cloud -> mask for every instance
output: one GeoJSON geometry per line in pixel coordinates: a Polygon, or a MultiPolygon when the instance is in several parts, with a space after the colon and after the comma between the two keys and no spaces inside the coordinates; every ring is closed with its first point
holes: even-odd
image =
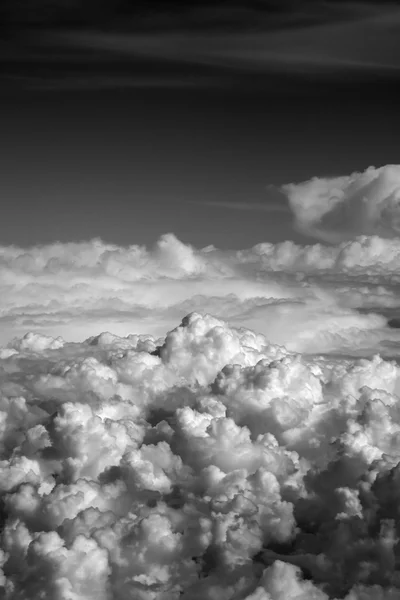
{"type": "MultiPolygon", "coordinates": [[[[52,4],[51,11],[46,0],[19,1],[5,0],[1,15],[9,34],[2,44],[1,60],[6,67],[4,76],[6,85],[43,89],[97,89],[113,87],[144,87],[231,86],[234,81],[241,86],[250,82],[241,75],[248,73],[266,75],[265,83],[270,84],[268,76],[287,87],[287,78],[279,82],[282,73],[318,75],[325,83],[327,78],[348,80],[348,74],[366,77],[368,83],[378,75],[390,81],[399,75],[399,9],[391,0],[341,2],[331,1],[267,1],[249,4],[245,2],[190,3],[183,11],[176,11],[176,3],[157,2],[138,7],[103,0],[100,7],[89,1],[64,0],[52,4]],[[120,67],[116,70],[110,67],[109,53],[120,67]],[[150,59],[152,67],[147,75],[142,75],[150,59]],[[81,75],[85,64],[85,78],[81,75]],[[47,68],[43,75],[43,63],[47,68]]],[[[264,80],[258,77],[254,80],[259,84],[264,80]]]]}
{"type": "MultiPolygon", "coordinates": [[[[133,332],[160,335],[166,331],[165,323],[172,323],[167,311],[174,311],[178,305],[204,293],[208,296],[223,298],[231,292],[241,302],[258,296],[277,297],[293,297],[296,293],[287,286],[281,285],[272,278],[267,282],[259,282],[239,271],[232,256],[219,256],[218,251],[198,250],[181,242],[172,234],[162,237],[151,250],[139,246],[121,247],[104,243],[99,240],[74,244],[57,244],[27,249],[9,247],[0,249],[0,259],[4,297],[2,317],[4,343],[12,331],[23,334],[30,329],[52,334],[57,329],[62,337],[72,340],[78,340],[98,333],[99,327],[119,333],[126,332],[127,327],[133,332]]],[[[177,318],[174,312],[173,321],[177,318]]]]}
{"type": "Polygon", "coordinates": [[[400,586],[396,565],[398,530],[397,521],[400,418],[397,408],[400,391],[400,369],[396,364],[377,357],[353,361],[303,357],[271,344],[264,336],[245,329],[236,329],[211,316],[192,312],[157,345],[150,336],[119,338],[107,333],[80,343],[65,343],[36,335],[14,343],[15,352],[2,360],[0,415],[2,526],[0,552],[4,597],[101,598],[129,598],[141,600],[215,598],[251,600],[397,598],[400,586]]]}
{"type": "Polygon", "coordinates": [[[342,73],[378,73],[397,76],[400,66],[398,59],[400,12],[392,3],[377,6],[373,3],[353,3],[346,8],[333,3],[324,3],[323,9],[318,9],[318,3],[311,2],[301,9],[292,6],[289,12],[284,11],[279,15],[266,11],[264,19],[262,11],[258,13],[258,27],[245,27],[228,33],[225,28],[188,31],[184,28],[158,31],[142,31],[131,34],[122,34],[116,31],[109,33],[90,31],[69,32],[63,35],[64,43],[77,47],[112,52],[117,55],[167,60],[212,66],[230,70],[265,72],[284,71],[302,73],[312,72],[327,75],[342,73]]]}
{"type": "MultiPolygon", "coordinates": [[[[332,245],[262,244],[240,251],[222,251],[211,245],[199,250],[167,233],[153,247],[108,245],[100,240],[24,248],[0,248],[1,314],[5,347],[0,349],[0,583],[5,600],[24,598],[159,600],[310,600],[398,599],[400,592],[398,561],[400,477],[400,329],[389,326],[386,311],[399,312],[400,239],[392,234],[382,238],[374,233],[332,245]]],[[[290,192],[300,221],[320,228],[327,210],[365,194],[369,203],[368,218],[391,208],[399,168],[391,166],[341,178],[294,185],[290,192]],[[338,200],[329,200],[333,188],[338,200]]]]}
{"type": "MultiPolygon", "coordinates": [[[[395,318],[400,305],[396,292],[400,266],[400,247],[398,239],[362,236],[336,246],[299,246],[290,241],[277,244],[263,243],[247,250],[222,252],[213,246],[197,249],[169,234],[164,236],[150,249],[135,245],[124,247],[104,243],[100,240],[28,248],[6,247],[0,248],[2,345],[10,345],[4,352],[30,350],[37,351],[54,349],[64,341],[76,343],[105,330],[124,337],[129,334],[149,334],[159,338],[189,311],[208,312],[237,327],[244,326],[263,333],[273,343],[286,346],[291,350],[310,353],[348,351],[369,355],[374,352],[395,353],[400,338],[398,329],[386,327],[387,320],[395,318]]],[[[385,186],[374,186],[378,193],[378,204],[387,203],[385,186]]],[[[319,207],[315,196],[311,201],[312,219],[319,207]]],[[[300,184],[298,197],[306,197],[300,184]]],[[[376,202],[370,190],[370,203],[376,202]]],[[[299,203],[301,214],[303,219],[304,207],[299,203]]]]}
{"type": "Polygon", "coordinates": [[[325,178],[315,177],[305,182],[284,185],[281,190],[287,195],[290,207],[293,212],[297,228],[307,234],[329,242],[335,243],[361,235],[378,235],[382,237],[400,236],[400,167],[396,165],[388,165],[380,168],[370,167],[365,172],[339,177],[325,178]]]}

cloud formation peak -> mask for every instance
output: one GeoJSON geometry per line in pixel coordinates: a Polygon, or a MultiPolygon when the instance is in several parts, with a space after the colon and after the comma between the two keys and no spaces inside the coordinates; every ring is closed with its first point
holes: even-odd
{"type": "Polygon", "coordinates": [[[379,168],[369,167],[366,171],[345,176],[328,178],[316,177],[304,182],[284,185],[281,189],[287,196],[295,218],[295,224],[301,231],[324,241],[335,243],[361,235],[377,235],[383,237],[396,237],[400,235],[400,165],[388,165],[379,168]]]}

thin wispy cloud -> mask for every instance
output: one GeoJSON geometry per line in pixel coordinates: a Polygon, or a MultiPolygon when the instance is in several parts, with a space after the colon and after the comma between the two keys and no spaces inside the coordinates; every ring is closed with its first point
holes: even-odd
{"type": "Polygon", "coordinates": [[[234,69],[248,69],[262,71],[278,67],[295,71],[336,70],[364,70],[396,72],[400,70],[400,9],[386,6],[377,14],[363,13],[357,18],[353,15],[346,20],[341,19],[335,22],[324,22],[307,26],[283,28],[282,29],[227,33],[171,31],[167,32],[131,34],[88,32],[74,32],[65,34],[64,41],[72,45],[139,57],[175,61],[234,69]]]}
{"type": "Polygon", "coordinates": [[[352,73],[380,75],[384,77],[397,77],[400,70],[400,10],[395,4],[388,2],[312,2],[265,2],[256,7],[249,7],[244,3],[218,3],[210,9],[198,4],[191,6],[180,17],[168,3],[147,12],[128,7],[124,18],[110,5],[105,8],[109,14],[106,28],[100,14],[90,10],[89,4],[83,10],[58,4],[52,17],[43,10],[44,3],[34,1],[28,13],[20,15],[11,2],[7,2],[7,10],[17,35],[4,42],[0,62],[8,85],[32,86],[36,77],[36,86],[48,88],[43,78],[53,79],[50,88],[114,87],[169,87],[199,85],[224,85],[228,80],[247,73],[266,74],[317,74],[324,77],[352,73]],[[143,69],[150,62],[152,75],[143,76],[143,69]],[[81,78],[83,64],[87,67],[85,85],[81,78]],[[117,71],[111,67],[118,63],[117,71]]]}

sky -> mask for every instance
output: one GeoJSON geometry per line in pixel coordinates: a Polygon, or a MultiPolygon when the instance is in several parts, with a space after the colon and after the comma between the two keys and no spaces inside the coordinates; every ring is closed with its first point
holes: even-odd
{"type": "Polygon", "coordinates": [[[41,243],[99,238],[119,244],[139,243],[152,244],[165,232],[172,231],[184,241],[203,247],[216,241],[224,248],[244,248],[262,241],[309,241],[292,228],[292,218],[278,186],[319,176],[333,176],[398,162],[396,131],[399,123],[398,104],[397,28],[400,24],[400,11],[395,3],[277,2],[195,3],[185,10],[163,9],[156,2],[133,8],[122,2],[119,11],[111,3],[103,2],[103,13],[91,3],[60,2],[53,14],[44,10],[45,2],[27,3],[36,10],[17,10],[18,2],[5,4],[5,25],[2,86],[0,99],[2,179],[0,192],[8,212],[0,227],[1,241],[24,246],[41,243]]]}
{"type": "Polygon", "coordinates": [[[102,0],[3,0],[0,9],[0,192],[3,211],[0,223],[0,598],[11,600],[397,600],[400,596],[400,478],[400,161],[399,150],[400,4],[394,1],[284,0],[228,0],[177,2],[102,0]]]}

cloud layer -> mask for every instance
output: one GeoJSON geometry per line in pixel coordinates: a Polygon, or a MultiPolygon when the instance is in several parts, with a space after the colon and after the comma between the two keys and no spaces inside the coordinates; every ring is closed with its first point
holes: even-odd
{"type": "Polygon", "coordinates": [[[400,403],[400,239],[396,237],[399,167],[391,166],[345,177],[289,185],[285,188],[299,225],[318,236],[340,241],[337,246],[263,243],[246,250],[224,252],[212,246],[198,250],[167,233],[151,248],[106,244],[100,240],[26,248],[0,247],[0,302],[2,335],[0,353],[0,596],[6,600],[38,599],[65,600],[395,600],[399,599],[400,403]],[[338,234],[348,224],[345,241],[338,234]]]}
{"type": "Polygon", "coordinates": [[[165,234],[151,249],[135,245],[124,247],[105,243],[100,240],[26,248],[0,247],[0,344],[5,345],[16,336],[21,338],[29,331],[78,342],[105,330],[124,337],[128,334],[150,334],[160,338],[190,311],[207,312],[225,320],[231,325],[248,327],[266,335],[270,341],[294,351],[312,353],[350,352],[368,356],[374,351],[394,357],[400,340],[399,331],[387,327],[387,320],[395,318],[400,307],[397,291],[400,269],[400,241],[394,234],[396,226],[399,167],[390,166],[332,180],[317,179],[285,187],[298,224],[309,232],[330,238],[356,236],[335,246],[315,245],[299,246],[290,241],[277,244],[263,243],[246,250],[222,251],[212,246],[197,249],[180,241],[172,234],[165,234]],[[375,234],[384,230],[389,237],[384,238],[375,234]],[[375,235],[359,235],[366,229],[375,235]]]}
{"type": "Polygon", "coordinates": [[[214,317],[192,313],[159,344],[150,336],[117,337],[106,333],[77,344],[36,334],[26,337],[3,353],[0,410],[2,524],[1,553],[3,597],[9,600],[21,598],[155,600],[199,599],[285,600],[343,598],[350,600],[397,599],[400,587],[398,572],[398,463],[400,368],[380,358],[336,361],[303,358],[271,344],[264,336],[245,329],[233,329],[214,317]]]}

